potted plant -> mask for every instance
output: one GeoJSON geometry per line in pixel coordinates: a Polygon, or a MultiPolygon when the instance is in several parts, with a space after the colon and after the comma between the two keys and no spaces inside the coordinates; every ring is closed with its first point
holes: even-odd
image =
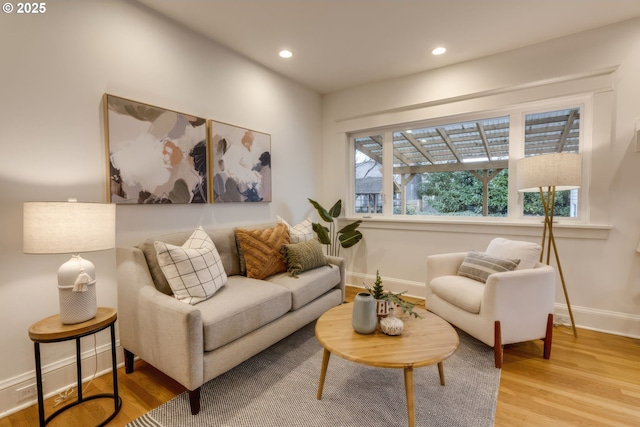
{"type": "Polygon", "coordinates": [[[317,235],[319,240],[322,244],[327,245],[327,255],[339,256],[340,251],[340,247],[345,248],[351,247],[359,242],[363,236],[357,229],[362,220],[358,220],[338,230],[334,221],[341,213],[341,200],[338,200],[328,211],[317,202],[309,198],[308,200],[317,211],[321,219],[329,224],[329,228],[319,223],[312,223],[312,228],[317,235]]]}
{"type": "Polygon", "coordinates": [[[413,311],[414,307],[418,304],[401,297],[408,291],[404,291],[399,293],[395,293],[388,291],[384,291],[381,278],[378,270],[376,273],[376,279],[373,288],[365,287],[374,298],[376,300],[382,300],[400,307],[404,313],[408,314],[417,318],[423,318],[419,314],[413,311]]]}

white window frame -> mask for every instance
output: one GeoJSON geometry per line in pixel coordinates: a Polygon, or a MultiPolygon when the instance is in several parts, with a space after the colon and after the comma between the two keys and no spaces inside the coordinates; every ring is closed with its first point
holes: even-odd
{"type": "Polygon", "coordinates": [[[593,116],[594,103],[593,94],[586,94],[524,103],[455,115],[451,115],[407,123],[401,123],[355,132],[347,133],[349,144],[349,169],[350,173],[349,216],[357,217],[389,219],[395,221],[436,221],[459,220],[459,217],[443,216],[393,214],[393,132],[411,127],[429,127],[461,122],[504,116],[510,116],[509,151],[509,165],[510,177],[508,191],[508,213],[506,217],[464,217],[464,222],[513,222],[540,221],[535,217],[523,215],[523,195],[517,191],[514,177],[517,172],[516,162],[524,156],[524,125],[526,115],[576,107],[580,107],[580,149],[583,165],[582,184],[580,188],[577,217],[557,217],[558,221],[567,224],[587,224],[589,219],[590,154],[592,152],[593,116]],[[355,153],[354,138],[373,135],[383,135],[383,206],[382,213],[371,213],[367,214],[355,213],[354,203],[355,197],[355,153]]]}

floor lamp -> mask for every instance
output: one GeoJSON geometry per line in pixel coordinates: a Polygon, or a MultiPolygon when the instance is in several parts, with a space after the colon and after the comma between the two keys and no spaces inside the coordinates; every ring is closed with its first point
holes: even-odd
{"type": "Polygon", "coordinates": [[[577,332],[567,289],[555,240],[553,229],[554,208],[556,191],[575,189],[581,187],[582,173],[582,164],[581,155],[577,153],[555,153],[526,157],[517,161],[517,187],[519,192],[539,192],[544,210],[544,224],[542,236],[542,251],[540,257],[542,263],[546,253],[546,264],[550,263],[551,250],[553,250],[564,293],[571,322],[574,336],[577,337],[577,332]]]}

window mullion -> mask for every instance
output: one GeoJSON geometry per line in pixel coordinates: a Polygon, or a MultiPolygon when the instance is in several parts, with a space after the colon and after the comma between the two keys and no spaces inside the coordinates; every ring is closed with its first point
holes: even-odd
{"type": "Polygon", "coordinates": [[[383,215],[387,215],[391,216],[393,213],[393,163],[394,159],[393,150],[393,131],[385,131],[383,138],[383,212],[382,210],[383,215]]]}
{"type": "Polygon", "coordinates": [[[516,182],[517,167],[516,169],[517,160],[524,157],[524,143],[525,139],[524,112],[515,112],[510,115],[509,144],[509,171],[508,192],[508,218],[518,218],[522,217],[522,212],[523,200],[522,193],[518,193],[516,182]]]}

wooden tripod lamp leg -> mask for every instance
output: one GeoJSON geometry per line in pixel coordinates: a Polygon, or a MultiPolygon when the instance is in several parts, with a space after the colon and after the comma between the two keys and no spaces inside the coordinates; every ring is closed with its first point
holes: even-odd
{"type": "Polygon", "coordinates": [[[553,249],[559,274],[560,276],[564,294],[572,326],[573,334],[577,338],[577,332],[567,289],[556,244],[553,232],[553,223],[555,192],[555,187],[548,187],[546,201],[543,193],[543,189],[539,188],[541,200],[542,202],[545,215],[542,242],[542,251],[540,259],[542,261],[545,250],[545,244],[547,229],[549,238],[547,246],[547,258],[546,263],[549,264],[551,251],[553,249]]]}
{"type": "Polygon", "coordinates": [[[568,310],[572,326],[574,337],[578,337],[573,314],[565,281],[561,265],[560,260],[556,246],[555,239],[552,231],[550,231],[549,236],[552,243],[554,253],[559,273],[568,310]]]}

